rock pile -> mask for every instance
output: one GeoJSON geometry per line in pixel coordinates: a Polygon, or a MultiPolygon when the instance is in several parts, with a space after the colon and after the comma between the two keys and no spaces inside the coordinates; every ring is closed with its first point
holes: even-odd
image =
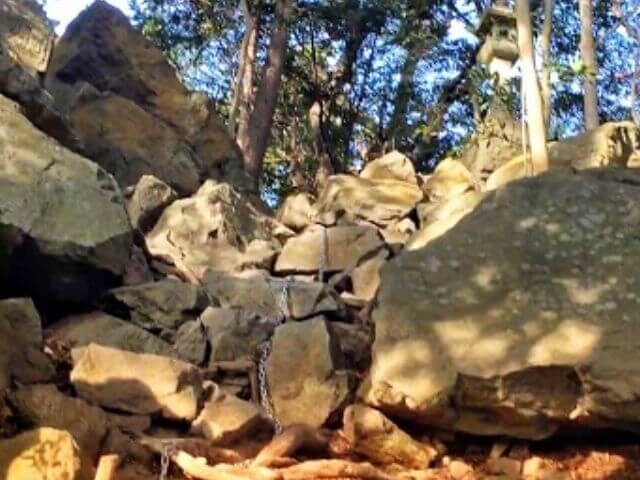
{"type": "MultiPolygon", "coordinates": [[[[91,478],[100,455],[116,454],[148,469],[160,453],[195,478],[237,478],[269,468],[269,478],[314,478],[318,471],[351,478],[421,478],[443,449],[428,436],[436,429],[533,439],[545,438],[566,427],[640,429],[640,373],[636,255],[640,256],[636,230],[640,225],[640,174],[628,169],[604,169],[575,173],[559,161],[555,172],[496,188],[521,175],[516,168],[479,179],[457,160],[444,160],[430,177],[417,174],[410,159],[395,151],[367,164],[358,175],[333,175],[317,199],[301,192],[285,199],[275,216],[249,191],[234,147],[208,103],[181,86],[162,54],[135,31],[121,13],[99,0],[80,15],[53,49],[53,33],[41,11],[31,1],[8,0],[0,12],[0,25],[27,22],[31,27],[8,39],[0,35],[0,333],[0,422],[15,424],[11,438],[0,439],[0,478],[91,478]],[[315,450],[318,460],[291,465],[297,449],[315,450]],[[247,467],[246,460],[281,429],[285,429],[247,467]],[[225,465],[208,467],[193,456],[225,465]],[[36,451],[42,466],[26,461],[36,451]]],[[[593,135],[621,138],[620,128],[607,126],[593,135]]],[[[626,161],[598,159],[598,166],[626,161]]]]}

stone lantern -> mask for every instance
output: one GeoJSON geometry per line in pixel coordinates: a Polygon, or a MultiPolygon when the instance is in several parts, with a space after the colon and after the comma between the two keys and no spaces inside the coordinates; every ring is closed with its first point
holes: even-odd
{"type": "Polygon", "coordinates": [[[477,57],[478,63],[488,65],[490,72],[497,75],[501,84],[508,83],[511,79],[511,71],[513,64],[519,59],[519,52],[517,42],[517,24],[514,12],[506,6],[506,2],[497,2],[492,6],[487,8],[483,14],[481,21],[476,33],[483,43],[480,48],[477,57]]]}

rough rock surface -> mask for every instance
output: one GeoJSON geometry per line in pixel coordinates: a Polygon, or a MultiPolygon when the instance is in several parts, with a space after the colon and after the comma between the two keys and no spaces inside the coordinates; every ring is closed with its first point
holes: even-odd
{"type": "Polygon", "coordinates": [[[208,344],[204,327],[199,319],[186,322],[176,332],[174,343],[174,347],[178,357],[185,361],[198,366],[203,364],[207,354],[208,344]]]}
{"type": "Polygon", "coordinates": [[[195,276],[200,277],[207,268],[225,271],[239,271],[251,267],[270,267],[279,249],[279,243],[272,237],[287,229],[266,215],[229,185],[207,180],[193,197],[176,201],[164,211],[155,227],[146,237],[146,246],[151,254],[173,264],[189,278],[195,276]]]}
{"type": "Polygon", "coordinates": [[[143,175],[137,183],[133,192],[127,203],[127,210],[132,226],[142,232],[146,232],[152,229],[166,207],[175,200],[177,199],[177,194],[170,186],[152,175],[143,175]]]}
{"type": "Polygon", "coordinates": [[[412,184],[417,184],[416,173],[413,164],[409,158],[397,151],[393,151],[366,164],[359,176],[364,179],[382,181],[395,181],[404,182],[412,184]]]}
{"type": "Polygon", "coordinates": [[[430,242],[445,234],[450,230],[462,219],[476,208],[485,196],[484,192],[470,191],[455,197],[441,203],[431,204],[419,205],[418,212],[422,228],[409,238],[405,246],[406,250],[416,250],[424,247],[430,242]]]}
{"type": "Polygon", "coordinates": [[[472,175],[466,167],[459,161],[452,159],[445,159],[439,163],[432,175],[427,179],[422,187],[425,196],[434,202],[440,202],[462,194],[475,188],[476,183],[472,175]]]}
{"type": "MultiPolygon", "coordinates": [[[[62,110],[69,111],[72,118],[76,115],[75,107],[83,108],[82,91],[82,84],[90,84],[93,89],[109,94],[106,98],[120,98],[148,113],[157,133],[160,124],[173,131],[175,137],[181,139],[189,154],[186,160],[202,177],[225,178],[239,185],[247,183],[237,150],[205,97],[199,94],[191,94],[180,84],[174,71],[160,50],[130,25],[126,16],[104,1],[98,0],[83,12],[69,27],[57,44],[47,74],[45,85],[54,95],[62,110]]],[[[175,179],[164,177],[161,171],[154,171],[156,163],[162,160],[152,156],[153,149],[138,157],[122,139],[127,138],[127,132],[121,132],[122,138],[109,136],[100,141],[91,142],[95,151],[117,151],[130,159],[132,168],[136,163],[145,163],[148,169],[145,173],[152,173],[170,184],[175,179]]],[[[102,118],[105,129],[115,134],[124,122],[131,121],[133,117],[118,118],[112,115],[106,115],[102,118]]],[[[95,126],[81,121],[85,117],[81,114],[73,123],[81,137],[91,138],[95,126]]],[[[107,106],[97,97],[98,105],[85,107],[97,113],[107,106]]],[[[168,155],[175,154],[175,144],[170,140],[164,144],[168,155]]],[[[130,109],[120,111],[143,119],[141,113],[130,109]]],[[[141,138],[149,133],[139,126],[133,125],[141,138]]]]}
{"type": "Polygon", "coordinates": [[[176,360],[149,354],[137,354],[92,344],[86,347],[73,350],[74,367],[71,373],[71,381],[80,397],[102,406],[137,414],[150,414],[159,412],[166,418],[192,420],[196,417],[198,404],[201,393],[201,381],[198,370],[192,365],[176,360]]]}
{"type": "Polygon", "coordinates": [[[41,428],[25,432],[13,438],[0,441],[0,478],[7,479],[49,480],[53,479],[76,480],[86,480],[87,477],[82,475],[81,464],[74,438],[68,432],[47,428],[41,428]]]}
{"type": "Polygon", "coordinates": [[[6,228],[15,233],[14,245],[8,261],[8,284],[18,290],[38,297],[57,301],[86,302],[115,282],[123,273],[131,251],[132,237],[121,194],[111,176],[91,162],[65,149],[31,125],[18,111],[14,103],[0,96],[0,169],[3,173],[0,177],[0,229],[6,228]]]}
{"type": "Polygon", "coordinates": [[[305,230],[302,234],[287,241],[275,265],[275,272],[317,273],[320,269],[328,273],[341,271],[355,267],[360,259],[383,246],[383,241],[375,228],[368,226],[351,225],[326,228],[320,225],[316,225],[305,230]]]}
{"type": "MultiPolygon", "coordinates": [[[[549,165],[551,169],[573,168],[578,169],[584,169],[611,166],[626,167],[638,145],[640,130],[631,122],[608,122],[596,128],[570,138],[548,144],[549,165]]],[[[495,170],[487,179],[485,190],[494,190],[512,181],[526,177],[526,167],[524,157],[519,155],[495,170]]]]}
{"type": "Polygon", "coordinates": [[[202,315],[200,319],[207,335],[210,347],[210,358],[211,368],[217,362],[251,360],[258,357],[258,348],[265,340],[269,338],[274,328],[273,324],[268,323],[258,316],[246,310],[223,308],[213,308],[209,307],[202,315]]]}
{"type": "Polygon", "coordinates": [[[215,271],[208,271],[204,276],[203,285],[210,297],[217,300],[225,307],[241,308],[268,318],[274,318],[280,314],[295,319],[303,319],[322,313],[335,312],[339,308],[335,293],[323,283],[307,281],[298,281],[290,278],[286,279],[271,277],[264,273],[254,272],[250,275],[242,276],[235,276],[215,271]],[[280,312],[281,296],[286,285],[288,299],[286,312],[280,312]]]}
{"type": "Polygon", "coordinates": [[[32,300],[24,299],[10,299],[0,301],[0,388],[8,386],[8,380],[12,379],[22,384],[28,384],[42,382],[49,380],[55,375],[55,370],[50,360],[43,352],[43,337],[41,320],[32,300]],[[5,365],[4,370],[1,364],[5,365]]]}
{"type": "Polygon", "coordinates": [[[72,434],[75,441],[79,445],[84,461],[92,461],[100,452],[102,443],[107,434],[110,424],[108,416],[99,408],[91,405],[80,399],[69,397],[63,394],[53,385],[36,385],[29,387],[21,388],[11,394],[10,399],[16,410],[24,421],[33,426],[57,428],[67,431],[72,434]]]}
{"type": "Polygon", "coordinates": [[[316,217],[319,222],[326,225],[335,224],[337,220],[342,219],[346,221],[367,220],[379,225],[386,225],[402,218],[412,211],[417,203],[421,201],[423,197],[422,191],[416,184],[403,181],[389,180],[373,180],[347,175],[336,175],[329,178],[327,185],[320,195],[316,207],[316,217]]]}
{"type": "Polygon", "coordinates": [[[382,268],[382,286],[373,315],[376,330],[370,379],[360,392],[367,403],[412,421],[483,435],[504,434],[517,437],[543,438],[553,434],[561,423],[613,426],[638,430],[640,364],[634,341],[640,333],[634,320],[638,302],[635,267],[640,248],[635,236],[640,222],[640,174],[630,170],[604,170],[579,173],[551,173],[514,183],[494,193],[443,238],[432,242],[425,248],[404,253],[382,268]]]}
{"type": "Polygon", "coordinates": [[[46,71],[54,44],[54,34],[53,27],[47,18],[42,6],[35,0],[4,0],[0,9],[0,43],[4,43],[14,59],[30,73],[34,75],[39,72],[46,71]]]}
{"type": "Polygon", "coordinates": [[[322,426],[345,402],[349,392],[347,375],[337,370],[342,369],[344,361],[327,323],[322,317],[298,323],[287,323],[277,328],[273,337],[272,352],[267,361],[267,376],[274,410],[277,418],[284,426],[301,423],[316,427],[322,426]]]}
{"type": "Polygon", "coordinates": [[[276,216],[277,220],[287,227],[293,230],[301,230],[308,226],[312,223],[315,212],[313,205],[313,199],[308,193],[296,193],[285,198],[279,208],[276,216]]]}
{"type": "MultiPolygon", "coordinates": [[[[81,145],[63,115],[57,110],[53,97],[41,87],[41,82],[29,69],[28,63],[24,65],[4,42],[2,36],[4,32],[0,27],[0,94],[4,95],[20,104],[22,113],[35,125],[44,132],[57,140],[63,145],[75,151],[81,150],[81,145]]],[[[7,20],[4,15],[5,11],[0,9],[0,24],[7,20]]]]}
{"type": "Polygon", "coordinates": [[[72,316],[63,319],[46,329],[46,338],[63,344],[68,348],[73,348],[86,346],[92,343],[137,353],[147,353],[165,356],[176,356],[176,352],[172,349],[171,345],[141,328],[131,323],[99,311],[90,313],[72,316]]]}
{"type": "Polygon", "coordinates": [[[161,330],[165,329],[174,330],[187,321],[195,319],[208,305],[209,301],[205,293],[199,286],[171,279],[166,280],[110,290],[103,298],[104,307],[110,313],[128,318],[135,324],[147,329],[161,330]]]}
{"type": "Polygon", "coordinates": [[[205,404],[197,419],[192,423],[192,432],[202,435],[214,444],[219,445],[229,444],[239,439],[254,435],[260,431],[271,430],[271,422],[261,408],[257,405],[223,393],[219,393],[205,404]]]}

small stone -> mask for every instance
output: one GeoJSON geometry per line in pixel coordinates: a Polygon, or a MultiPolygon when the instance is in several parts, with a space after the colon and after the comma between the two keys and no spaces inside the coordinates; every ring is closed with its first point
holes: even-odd
{"type": "Polygon", "coordinates": [[[526,478],[537,478],[540,474],[543,468],[543,462],[542,458],[534,456],[525,460],[522,467],[522,475],[526,478]]]}
{"type": "Polygon", "coordinates": [[[499,458],[490,458],[486,464],[488,469],[490,473],[498,475],[506,475],[512,477],[517,477],[520,475],[521,467],[522,465],[520,461],[510,458],[503,457],[499,458]]]}
{"type": "Polygon", "coordinates": [[[198,417],[192,424],[193,433],[200,434],[216,445],[232,443],[244,437],[248,437],[262,431],[271,430],[271,423],[266,415],[259,406],[224,393],[220,393],[207,403],[198,417]]]}
{"type": "Polygon", "coordinates": [[[473,468],[469,465],[463,461],[457,460],[453,460],[448,466],[449,472],[453,480],[461,480],[470,479],[473,472],[473,468]]]}

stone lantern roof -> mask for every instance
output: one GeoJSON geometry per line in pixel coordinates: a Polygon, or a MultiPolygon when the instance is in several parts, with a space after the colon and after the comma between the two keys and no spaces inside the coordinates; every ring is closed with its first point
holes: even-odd
{"type": "Polygon", "coordinates": [[[488,64],[495,58],[513,63],[519,58],[519,54],[517,44],[517,27],[515,13],[507,7],[500,5],[495,5],[486,9],[483,15],[479,26],[476,31],[476,35],[484,41],[484,42],[478,54],[478,62],[488,64]]]}

